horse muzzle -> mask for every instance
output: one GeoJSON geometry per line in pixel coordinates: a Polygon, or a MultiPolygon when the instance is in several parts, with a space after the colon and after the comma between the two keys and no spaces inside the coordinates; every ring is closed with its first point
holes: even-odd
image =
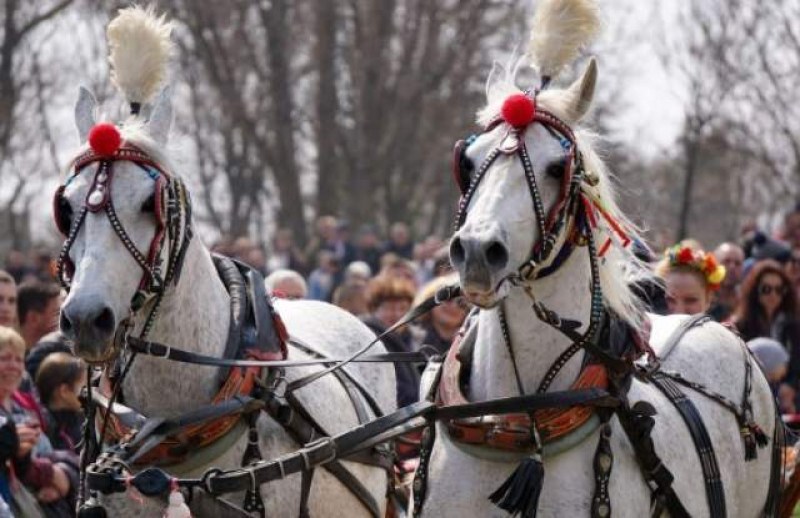
{"type": "Polygon", "coordinates": [[[491,224],[485,231],[478,234],[461,231],[456,234],[450,243],[450,254],[451,262],[460,276],[463,294],[469,302],[483,308],[493,307],[504,297],[507,287],[503,281],[508,275],[507,269],[509,262],[509,250],[504,239],[497,237],[503,234],[491,224]]]}
{"type": "Polygon", "coordinates": [[[89,363],[101,363],[110,360],[114,354],[114,336],[117,320],[112,309],[99,301],[75,299],[67,302],[62,309],[60,319],[60,328],[65,337],[74,344],[75,354],[89,363]]]}

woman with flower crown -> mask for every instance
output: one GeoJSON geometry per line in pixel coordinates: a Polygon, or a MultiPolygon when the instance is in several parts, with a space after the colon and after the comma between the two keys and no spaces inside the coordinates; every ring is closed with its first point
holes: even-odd
{"type": "Polygon", "coordinates": [[[663,260],[656,266],[656,273],[664,280],[668,313],[673,314],[683,313],[688,314],[704,313],[709,309],[712,299],[712,293],[719,288],[725,276],[725,268],[717,262],[713,254],[684,244],[678,244],[666,250],[663,260]]]}

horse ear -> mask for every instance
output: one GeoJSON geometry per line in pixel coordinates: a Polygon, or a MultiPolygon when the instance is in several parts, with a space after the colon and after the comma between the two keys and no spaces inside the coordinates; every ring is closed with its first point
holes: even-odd
{"type": "Polygon", "coordinates": [[[580,121],[588,111],[594,95],[598,72],[597,63],[593,56],[589,62],[582,76],[578,79],[566,90],[567,104],[567,117],[574,123],[580,121]]]}
{"type": "Polygon", "coordinates": [[[153,107],[148,123],[148,131],[153,140],[162,144],[166,143],[172,120],[172,105],[171,98],[172,90],[171,86],[167,86],[162,89],[153,107]]]}
{"type": "Polygon", "coordinates": [[[79,90],[79,96],[75,108],[75,120],[81,143],[86,142],[90,130],[96,124],[94,111],[97,103],[93,94],[86,88],[81,86],[79,90]]]}

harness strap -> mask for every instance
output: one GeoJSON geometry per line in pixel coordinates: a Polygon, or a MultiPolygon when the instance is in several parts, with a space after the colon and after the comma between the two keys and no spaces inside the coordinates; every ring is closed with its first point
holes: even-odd
{"type": "MultiPolygon", "coordinates": [[[[271,403],[266,406],[269,414],[288,431],[294,440],[300,444],[310,444],[317,438],[325,437],[324,429],[308,414],[297,399],[290,394],[287,399],[290,405],[283,405],[274,397],[269,398],[271,403]]],[[[332,459],[323,465],[342,484],[368,509],[373,517],[380,518],[380,507],[366,487],[344,466],[338,460],[332,459]]],[[[306,465],[302,475],[300,516],[307,515],[307,502],[312,480],[310,474],[313,470],[313,465],[308,461],[306,456],[301,454],[306,465]]],[[[368,452],[368,455],[355,458],[349,456],[347,460],[354,460],[386,469],[391,463],[382,464],[376,461],[373,452],[368,452]]],[[[255,478],[255,469],[252,474],[255,478]]]]}
{"type": "MultiPolygon", "coordinates": [[[[244,452],[241,464],[245,467],[257,462],[263,460],[258,444],[259,440],[258,431],[256,425],[258,415],[254,413],[249,415],[248,424],[248,442],[244,452]]],[[[260,518],[266,518],[266,509],[258,486],[251,486],[245,494],[242,508],[249,513],[257,512],[260,518]]]]}
{"type": "Polygon", "coordinates": [[[315,471],[313,468],[308,470],[304,470],[301,475],[301,492],[299,512],[299,518],[310,518],[310,513],[308,507],[308,502],[310,494],[310,491],[315,471]]]}
{"type": "MultiPolygon", "coordinates": [[[[348,363],[387,363],[391,362],[414,363],[426,363],[429,357],[420,352],[401,352],[383,353],[353,358],[336,358],[322,357],[306,360],[269,360],[220,358],[192,352],[177,347],[135,337],[129,335],[127,342],[129,349],[134,352],[145,355],[177,362],[220,367],[254,367],[269,368],[298,367],[316,365],[348,363]]],[[[296,345],[296,341],[292,338],[291,345],[296,345]]]]}
{"type": "MultiPolygon", "coordinates": [[[[617,410],[617,416],[635,452],[635,457],[645,479],[654,491],[653,495],[656,503],[656,510],[659,505],[665,505],[669,511],[671,518],[691,518],[689,514],[671,487],[674,477],[657,455],[651,435],[654,422],[655,409],[648,403],[641,401],[630,407],[626,403],[617,410]]],[[[660,513],[654,512],[653,517],[660,516],[660,513]]]]}
{"type": "Polygon", "coordinates": [[[711,518],[725,518],[726,512],[724,489],[718,464],[712,442],[701,416],[694,404],[669,377],[657,373],[649,377],[653,382],[677,409],[685,423],[691,435],[700,459],[701,466],[703,473],[710,514],[711,518]]]}

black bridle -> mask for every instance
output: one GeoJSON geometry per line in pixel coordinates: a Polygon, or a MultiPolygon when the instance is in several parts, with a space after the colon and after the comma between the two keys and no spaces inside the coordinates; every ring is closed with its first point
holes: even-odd
{"type": "MultiPolygon", "coordinates": [[[[103,212],[123,245],[142,270],[143,274],[130,304],[131,316],[140,310],[149,299],[160,299],[168,285],[178,283],[186,251],[193,235],[191,220],[192,213],[190,199],[182,180],[170,174],[146,153],[132,144],[124,144],[112,155],[100,155],[90,149],[75,159],[71,176],[56,191],[53,204],[56,224],[65,239],[57,263],[57,278],[66,291],[70,290],[75,270],[75,266],[69,254],[88,214],[103,212]],[[112,187],[115,174],[114,163],[126,161],[136,164],[154,181],[153,210],[156,222],[156,230],[145,255],[137,247],[116,214],[112,196],[112,187]],[[89,190],[75,217],[70,217],[74,212],[64,196],[65,188],[81,174],[90,174],[89,165],[97,164],[89,190]],[[166,261],[162,258],[165,247],[169,253],[166,261]]],[[[148,332],[154,318],[156,309],[155,304],[145,326],[144,335],[148,332]]]]}

